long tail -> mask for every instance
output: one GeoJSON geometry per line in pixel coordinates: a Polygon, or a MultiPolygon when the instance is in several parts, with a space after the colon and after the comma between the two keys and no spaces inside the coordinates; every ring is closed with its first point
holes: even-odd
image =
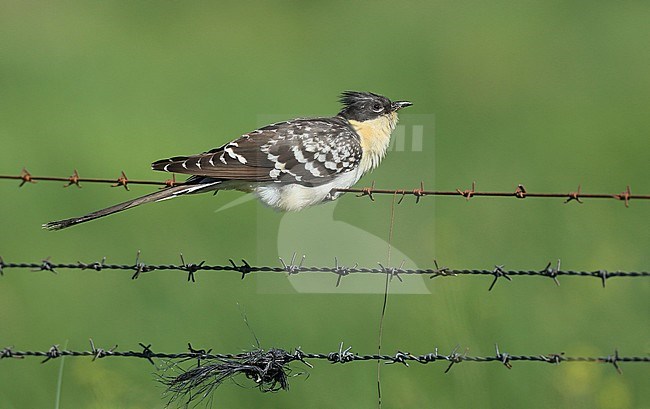
{"type": "Polygon", "coordinates": [[[80,217],[66,219],[57,221],[53,221],[42,225],[43,228],[49,230],[60,230],[75,225],[96,219],[138,206],[147,203],[156,202],[173,198],[181,195],[214,189],[214,185],[221,183],[215,180],[211,182],[174,186],[158,191],[106,208],[96,211],[80,217]]]}

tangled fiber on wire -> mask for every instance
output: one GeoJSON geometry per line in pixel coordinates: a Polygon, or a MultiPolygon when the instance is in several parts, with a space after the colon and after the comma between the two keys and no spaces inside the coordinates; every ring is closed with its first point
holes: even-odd
{"type": "Polygon", "coordinates": [[[185,371],[175,376],[162,376],[160,380],[167,388],[166,395],[170,395],[170,404],[183,399],[188,404],[196,401],[197,403],[207,398],[220,386],[227,380],[237,381],[237,379],[242,377],[253,381],[255,387],[264,392],[275,392],[289,389],[288,378],[291,372],[288,364],[301,358],[282,349],[270,349],[266,350],[258,349],[224,358],[204,360],[200,361],[198,366],[185,371]]]}

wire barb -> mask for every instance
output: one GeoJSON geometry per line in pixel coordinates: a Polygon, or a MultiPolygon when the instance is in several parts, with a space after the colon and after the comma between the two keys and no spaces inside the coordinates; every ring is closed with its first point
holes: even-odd
{"type": "Polygon", "coordinates": [[[522,199],[526,198],[526,190],[523,184],[518,184],[514,194],[516,198],[518,198],[522,199]]]}
{"type": "MultiPolygon", "coordinates": [[[[144,263],[139,262],[140,254],[141,256],[141,252],[142,251],[138,250],[134,266],[133,265],[131,269],[135,270],[135,272],[130,279],[134,280],[138,279],[142,273],[145,273],[156,270],[156,267],[147,265],[144,263]]],[[[180,269],[182,270],[182,266],[180,269]]]]}
{"type": "Polygon", "coordinates": [[[55,359],[61,356],[61,352],[58,348],[58,343],[57,345],[53,345],[45,354],[46,358],[40,362],[43,363],[47,362],[51,359],[55,359]]]}
{"type": "Polygon", "coordinates": [[[13,347],[6,347],[0,351],[0,359],[9,358],[19,359],[23,359],[26,357],[21,355],[15,356],[13,352],[13,347]]]}
{"type": "Polygon", "coordinates": [[[357,197],[361,197],[368,196],[370,200],[374,202],[375,200],[373,196],[373,194],[375,186],[375,181],[373,180],[370,187],[366,187],[362,188],[359,194],[357,194],[357,197]]]}
{"type": "Polygon", "coordinates": [[[405,271],[403,268],[405,261],[403,260],[400,264],[400,266],[396,268],[394,267],[385,267],[380,263],[378,263],[383,273],[388,275],[391,279],[395,276],[400,282],[404,282],[403,281],[399,274],[405,271]]]}
{"type": "Polygon", "coordinates": [[[350,270],[354,270],[358,267],[358,263],[355,263],[353,267],[349,268],[344,267],[339,265],[338,259],[335,255],[334,260],[335,258],[335,265],[334,270],[333,272],[338,275],[336,283],[335,287],[336,286],[337,288],[340,284],[342,277],[346,276],[350,274],[350,270]]]}
{"type": "Polygon", "coordinates": [[[122,186],[128,191],[130,190],[128,186],[129,181],[124,171],[121,171],[121,175],[117,180],[115,184],[111,185],[113,187],[118,187],[122,186]]]}
{"type": "Polygon", "coordinates": [[[409,353],[406,353],[401,351],[397,351],[395,355],[389,360],[384,362],[387,364],[391,364],[400,363],[407,367],[409,367],[409,365],[407,360],[412,357],[414,356],[409,353]]]}
{"type": "Polygon", "coordinates": [[[113,353],[118,346],[117,344],[111,348],[107,350],[106,350],[102,348],[96,348],[94,342],[92,338],[89,339],[89,340],[91,348],[91,352],[93,356],[92,361],[108,356],[113,353]]]}
{"type": "Polygon", "coordinates": [[[432,275],[428,278],[432,279],[435,278],[439,276],[455,276],[458,274],[452,273],[450,273],[450,269],[448,267],[444,267],[440,268],[436,259],[434,259],[435,270],[433,271],[433,275],[432,275]]]}
{"type": "Polygon", "coordinates": [[[36,268],[32,269],[32,271],[48,271],[53,273],[54,274],[58,274],[55,270],[54,265],[50,260],[51,257],[47,256],[49,257],[46,258],[41,261],[41,265],[36,268]]]}
{"type": "Polygon", "coordinates": [[[172,174],[172,178],[170,179],[165,180],[164,184],[166,185],[162,187],[159,188],[162,189],[170,187],[173,187],[179,184],[179,183],[176,182],[176,179],[175,174],[172,174]]]}
{"type": "Polygon", "coordinates": [[[22,168],[22,170],[19,177],[21,180],[19,187],[21,187],[27,183],[36,183],[35,179],[34,181],[31,174],[25,169],[27,168],[22,168]]]}
{"type": "Polygon", "coordinates": [[[306,255],[302,256],[299,264],[297,265],[296,266],[295,261],[297,253],[295,251],[292,256],[291,260],[289,264],[286,264],[283,258],[280,257],[279,259],[281,263],[283,268],[289,275],[296,274],[302,271],[303,267],[303,263],[306,257],[306,255]]]}
{"type": "Polygon", "coordinates": [[[186,263],[185,261],[182,253],[180,253],[181,262],[181,266],[183,270],[188,272],[188,276],[187,281],[190,282],[190,281],[194,283],[195,282],[195,272],[196,272],[201,269],[201,268],[205,262],[205,260],[200,262],[199,264],[190,263],[190,264],[186,263]]]}
{"type": "Polygon", "coordinates": [[[151,349],[152,344],[144,345],[144,343],[139,343],[139,346],[143,348],[141,355],[144,358],[148,360],[151,364],[155,366],[155,364],[153,360],[154,355],[155,355],[151,349]]]}
{"type": "Polygon", "coordinates": [[[620,194],[614,195],[613,197],[619,200],[623,200],[626,208],[629,207],[629,202],[632,197],[630,187],[628,184],[625,191],[620,194]]]}
{"type": "Polygon", "coordinates": [[[460,354],[456,351],[460,348],[457,345],[452,352],[447,356],[445,357],[450,363],[444,372],[445,374],[449,372],[454,364],[457,364],[463,362],[466,357],[466,354],[460,354]]]}
{"type": "MultiPolygon", "coordinates": [[[[426,196],[427,193],[424,188],[424,182],[420,180],[420,187],[412,190],[411,194],[416,197],[415,198],[415,203],[417,204],[419,203],[421,198],[425,196],[426,196]]],[[[404,198],[407,193],[406,191],[402,191],[401,196],[397,204],[401,204],[404,198]]]]}
{"type": "Polygon", "coordinates": [[[475,190],[476,182],[474,181],[473,180],[471,189],[467,190],[468,189],[461,191],[458,187],[456,190],[459,194],[466,198],[466,201],[470,201],[468,200],[471,199],[476,192],[475,190]]]}
{"type": "Polygon", "coordinates": [[[232,259],[229,259],[230,262],[235,272],[236,271],[237,271],[241,273],[241,279],[243,280],[247,274],[251,273],[253,271],[252,268],[248,262],[244,259],[241,260],[243,264],[241,266],[237,266],[232,259]]]}
{"type": "Polygon", "coordinates": [[[99,272],[100,270],[101,272],[104,267],[105,262],[107,257],[103,257],[101,261],[97,262],[88,263],[84,263],[80,261],[76,261],[78,265],[81,270],[92,269],[99,272]]]}
{"type": "Polygon", "coordinates": [[[612,364],[618,373],[618,374],[622,374],[622,371],[618,363],[620,360],[619,353],[617,349],[615,349],[615,352],[613,356],[611,355],[606,357],[603,361],[603,362],[610,363],[612,364]]]}
{"type": "Polygon", "coordinates": [[[558,365],[563,361],[566,359],[564,357],[565,353],[563,352],[559,353],[561,354],[554,353],[540,356],[546,362],[553,364],[558,365]]]}
{"type": "Polygon", "coordinates": [[[503,277],[509,281],[512,281],[507,272],[503,270],[504,265],[496,265],[495,268],[492,273],[494,275],[494,279],[491,284],[488,290],[489,291],[491,291],[499,278],[503,277]]]}
{"type": "Polygon", "coordinates": [[[340,342],[338,352],[331,352],[327,355],[327,359],[332,363],[344,363],[351,362],[355,360],[356,355],[350,352],[352,348],[351,346],[344,350],[343,347],[344,343],[340,342]]]}
{"type": "Polygon", "coordinates": [[[211,354],[212,350],[212,349],[207,350],[203,349],[195,349],[193,348],[191,343],[188,343],[188,351],[192,354],[196,354],[197,363],[197,367],[201,367],[201,359],[205,359],[205,357],[211,354]]]}
{"type": "Polygon", "coordinates": [[[553,279],[553,280],[557,286],[561,286],[560,285],[558,278],[558,274],[561,270],[560,271],[561,266],[561,262],[559,258],[558,260],[556,269],[551,267],[551,262],[548,262],[548,263],[544,269],[539,272],[541,273],[553,279]]]}
{"type": "Polygon", "coordinates": [[[607,270],[606,270],[602,269],[604,270],[599,270],[598,273],[601,280],[602,286],[604,289],[606,285],[606,280],[609,278],[607,270]]]}
{"type": "Polygon", "coordinates": [[[498,344],[495,344],[496,354],[496,358],[508,369],[512,369],[512,365],[510,361],[510,355],[507,353],[502,353],[500,352],[498,344]]]}
{"type": "Polygon", "coordinates": [[[62,186],[65,188],[70,187],[68,186],[74,185],[78,187],[79,188],[81,188],[80,183],[80,178],[77,169],[74,169],[73,175],[70,176],[66,185],[62,186]]]}
{"type": "Polygon", "coordinates": [[[584,203],[580,200],[581,186],[582,185],[578,185],[578,188],[576,192],[571,192],[568,194],[568,198],[566,199],[564,203],[569,203],[569,202],[574,200],[580,204],[582,204],[584,203]]]}

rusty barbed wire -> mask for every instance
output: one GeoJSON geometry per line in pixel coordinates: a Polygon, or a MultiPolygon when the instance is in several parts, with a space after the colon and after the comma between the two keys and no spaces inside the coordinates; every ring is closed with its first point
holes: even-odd
{"type": "MultiPolygon", "coordinates": [[[[358,197],[368,197],[374,202],[374,194],[387,194],[400,196],[399,205],[406,196],[414,196],[417,204],[423,196],[450,196],[463,197],[467,200],[476,197],[511,197],[520,199],[531,198],[560,198],[565,199],[564,204],[574,201],[581,204],[583,199],[616,199],[624,202],[627,208],[631,199],[650,200],[650,195],[640,194],[632,194],[629,184],[622,193],[583,193],[579,184],[576,191],[570,191],[565,193],[529,192],[521,183],[512,191],[476,191],[476,182],[472,182],[472,187],[468,189],[442,190],[425,190],[423,181],[419,182],[419,187],[411,189],[380,189],[375,187],[374,180],[370,187],[358,188],[334,189],[334,191],[344,193],[356,193],[358,197]]],[[[0,180],[20,180],[19,188],[28,183],[35,183],[39,181],[56,181],[65,183],[63,187],[74,185],[81,188],[81,183],[94,183],[109,184],[113,187],[123,187],[129,191],[129,184],[150,185],[164,187],[170,187],[184,184],[186,182],[177,182],[174,175],[165,181],[143,180],[130,180],[123,171],[117,178],[90,178],[80,177],[76,168],[72,175],[67,177],[53,176],[34,176],[24,168],[19,175],[0,175],[0,180]]]]}
{"type": "Polygon", "coordinates": [[[333,352],[321,353],[304,352],[300,347],[290,350],[279,348],[263,349],[258,347],[250,351],[233,354],[213,353],[211,349],[196,349],[189,343],[187,352],[169,353],[153,352],[151,344],[139,343],[140,349],[121,351],[117,349],[117,345],[107,348],[96,347],[94,341],[90,338],[90,350],[76,350],[60,349],[58,344],[51,346],[47,351],[19,350],[9,347],[0,350],[0,359],[22,359],[31,357],[42,358],[41,363],[63,357],[88,357],[95,361],[99,359],[114,357],[143,359],[156,366],[154,359],[162,359],[166,361],[162,369],[166,372],[172,368],[181,372],[176,375],[161,375],[158,380],[165,385],[171,402],[183,397],[189,401],[203,399],[216,390],[224,381],[241,375],[252,381],[262,393],[288,389],[292,363],[299,362],[310,369],[315,367],[306,360],[323,360],[335,364],[345,364],[367,361],[382,361],[386,364],[402,364],[408,368],[410,363],[428,364],[438,362],[447,364],[444,373],[449,373],[452,368],[464,362],[483,363],[493,362],[504,365],[508,369],[512,369],[514,363],[518,361],[555,364],[574,362],[611,364],[618,373],[622,374],[621,363],[650,363],[650,356],[621,356],[618,350],[614,349],[614,354],[603,356],[568,356],[564,352],[541,354],[517,355],[504,352],[495,344],[495,355],[483,356],[471,356],[467,350],[460,354],[458,345],[448,354],[441,353],[436,346],[433,352],[422,354],[413,354],[401,349],[393,354],[359,354],[352,351],[352,347],[344,347],[343,341],[333,352]],[[191,361],[196,361],[196,366],[186,369],[178,365],[191,361]]]}
{"type": "Polygon", "coordinates": [[[614,199],[624,201],[627,208],[631,199],[639,199],[646,200],[650,199],[650,195],[644,195],[632,194],[629,184],[625,190],[619,194],[591,193],[582,193],[580,184],[577,190],[565,193],[531,192],[527,191],[524,185],[520,184],[512,191],[476,191],[476,183],[474,180],[470,189],[462,189],[458,188],[454,191],[436,190],[425,190],[423,182],[421,180],[419,187],[414,189],[383,189],[375,188],[375,183],[373,182],[370,187],[360,188],[334,189],[338,192],[347,193],[356,193],[358,197],[368,197],[371,201],[375,200],[373,195],[378,194],[387,194],[400,196],[399,205],[407,195],[414,196],[417,204],[423,196],[459,196],[464,197],[468,202],[471,198],[478,197],[513,197],[518,199],[533,198],[563,198],[565,204],[574,201],[583,204],[582,199],[614,199]]]}
{"type": "Polygon", "coordinates": [[[19,187],[23,187],[26,183],[35,183],[39,181],[58,182],[67,182],[63,187],[67,187],[74,185],[81,189],[81,183],[90,183],[111,184],[112,187],[123,187],[129,191],[128,184],[155,185],[165,187],[169,187],[182,184],[184,182],[176,182],[174,174],[171,179],[164,181],[140,180],[133,180],[128,178],[123,170],[117,178],[90,178],[80,177],[77,169],[74,169],[73,174],[67,177],[51,176],[35,176],[30,173],[24,167],[19,175],[0,175],[0,179],[9,180],[21,180],[19,187]]]}
{"type": "Polygon", "coordinates": [[[590,277],[600,279],[604,288],[608,279],[616,278],[650,277],[650,271],[610,271],[603,269],[591,271],[562,270],[560,260],[554,265],[550,262],[538,270],[506,270],[503,265],[496,265],[491,269],[458,269],[439,266],[437,260],[433,260],[433,268],[421,269],[413,269],[403,268],[403,263],[398,267],[385,267],[380,264],[376,267],[361,267],[356,264],[350,267],[341,265],[338,258],[334,257],[334,266],[304,266],[305,255],[296,264],[296,252],[287,263],[283,258],[279,258],[280,266],[261,265],[253,266],[244,259],[238,265],[233,259],[229,259],[229,264],[219,265],[206,264],[205,259],[198,263],[188,263],[181,252],[180,256],[181,264],[148,264],[140,261],[141,254],[138,250],[134,264],[106,264],[106,257],[94,262],[55,263],[49,257],[37,262],[9,262],[0,257],[0,277],[9,269],[28,269],[33,272],[44,271],[56,274],[60,270],[93,270],[98,272],[107,270],[132,271],[131,279],[135,280],[144,274],[156,271],[180,271],[187,275],[187,281],[195,282],[197,272],[202,271],[225,272],[234,272],[240,274],[242,279],[253,273],[284,273],[291,275],[302,273],[331,273],[337,276],[335,286],[339,286],[343,277],[353,274],[386,274],[401,281],[401,275],[427,275],[431,278],[463,276],[493,276],[488,292],[491,291],[499,279],[511,281],[514,276],[537,276],[550,278],[559,286],[559,276],[590,277]]]}

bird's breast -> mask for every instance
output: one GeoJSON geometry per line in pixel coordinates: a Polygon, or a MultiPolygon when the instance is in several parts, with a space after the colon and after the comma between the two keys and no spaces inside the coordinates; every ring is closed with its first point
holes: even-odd
{"type": "Polygon", "coordinates": [[[316,186],[305,186],[297,183],[283,184],[271,182],[258,184],[253,190],[256,195],[262,202],[271,207],[284,211],[298,211],[310,206],[318,204],[323,202],[337,199],[342,194],[334,191],[334,189],[341,188],[348,188],[355,184],[361,177],[361,173],[358,169],[353,171],[344,172],[333,177],[326,183],[316,186]]]}

